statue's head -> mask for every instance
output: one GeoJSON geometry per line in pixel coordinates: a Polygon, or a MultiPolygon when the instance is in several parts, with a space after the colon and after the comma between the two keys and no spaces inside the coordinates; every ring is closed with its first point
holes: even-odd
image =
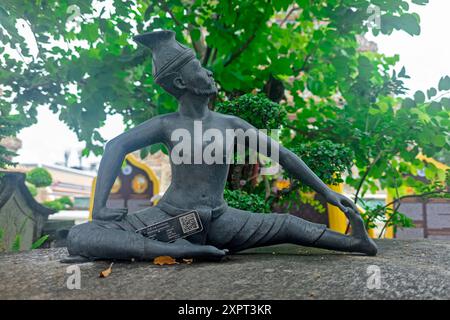
{"type": "Polygon", "coordinates": [[[175,38],[175,32],[164,30],[147,33],[134,37],[135,41],[151,49],[153,58],[153,68],[152,72],[156,83],[157,83],[167,91],[178,99],[188,92],[196,95],[209,96],[216,94],[217,90],[212,76],[212,72],[202,67],[193,50],[179,43],[175,38]]]}

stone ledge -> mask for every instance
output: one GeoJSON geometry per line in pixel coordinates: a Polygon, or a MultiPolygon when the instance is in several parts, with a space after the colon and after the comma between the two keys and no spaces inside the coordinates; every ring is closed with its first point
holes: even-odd
{"type": "Polygon", "coordinates": [[[379,240],[379,255],[375,257],[345,254],[291,245],[283,245],[256,249],[231,256],[229,260],[221,263],[195,262],[191,265],[157,266],[143,262],[123,263],[114,263],[112,274],[107,278],[98,278],[99,272],[107,268],[109,264],[103,261],[92,263],[80,264],[81,274],[81,290],[69,290],[66,286],[66,280],[69,275],[65,272],[68,265],[60,264],[58,260],[67,254],[65,248],[36,250],[19,253],[0,254],[0,299],[414,299],[450,299],[450,241],[433,241],[379,240]],[[372,265],[379,266],[381,273],[381,289],[367,289],[367,268],[372,265]]]}

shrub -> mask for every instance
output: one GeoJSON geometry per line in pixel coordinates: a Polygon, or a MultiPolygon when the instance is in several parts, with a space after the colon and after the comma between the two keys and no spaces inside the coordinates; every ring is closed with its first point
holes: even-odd
{"type": "Polygon", "coordinates": [[[333,143],[329,140],[325,140],[321,141],[318,141],[289,146],[289,149],[298,155],[319,178],[328,184],[337,184],[343,182],[342,173],[349,171],[353,163],[354,154],[353,154],[352,150],[340,144],[333,143]]]}
{"type": "Polygon", "coordinates": [[[26,181],[32,184],[37,188],[50,186],[52,183],[52,179],[51,175],[46,169],[42,168],[35,168],[33,169],[27,173],[26,177],[26,181]]]}
{"type": "Polygon", "coordinates": [[[271,212],[269,204],[264,198],[263,196],[256,194],[250,194],[242,190],[235,190],[225,189],[224,194],[225,201],[232,207],[238,209],[258,213],[267,213],[271,212]]]}
{"type": "Polygon", "coordinates": [[[45,206],[57,211],[59,211],[71,208],[73,207],[73,203],[69,197],[65,196],[64,196],[60,198],[52,201],[47,201],[43,203],[45,206]]]}
{"type": "Polygon", "coordinates": [[[255,94],[245,94],[233,100],[220,103],[216,106],[216,111],[227,114],[233,115],[243,119],[259,129],[279,129],[286,121],[286,111],[282,106],[268,99],[265,95],[261,94],[253,95],[255,94]]]}

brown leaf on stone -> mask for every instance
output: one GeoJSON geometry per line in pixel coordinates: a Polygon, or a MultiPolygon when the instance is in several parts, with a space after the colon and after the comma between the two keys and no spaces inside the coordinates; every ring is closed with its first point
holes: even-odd
{"type": "Polygon", "coordinates": [[[104,269],[106,270],[101,271],[99,277],[101,278],[105,278],[109,276],[112,272],[112,268],[113,264],[112,262],[109,267],[110,268],[104,269]]]}
{"type": "Polygon", "coordinates": [[[193,260],[192,258],[188,259],[182,259],[182,262],[186,264],[192,264],[193,260]]]}
{"type": "Polygon", "coordinates": [[[169,256],[159,256],[154,259],[153,264],[158,265],[171,265],[178,264],[178,262],[173,258],[169,256]]]}

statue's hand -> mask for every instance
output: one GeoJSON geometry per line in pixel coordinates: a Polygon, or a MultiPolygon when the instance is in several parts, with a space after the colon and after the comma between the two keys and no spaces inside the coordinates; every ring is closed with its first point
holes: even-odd
{"type": "Polygon", "coordinates": [[[104,207],[99,210],[93,214],[93,219],[97,220],[112,221],[119,221],[123,219],[127,214],[129,209],[125,208],[110,208],[104,207]]]}
{"type": "Polygon", "coordinates": [[[210,245],[203,245],[192,243],[184,239],[178,239],[172,243],[177,246],[179,251],[177,255],[181,256],[211,260],[219,261],[226,256],[230,252],[226,249],[218,249],[217,247],[210,245]]]}
{"type": "Polygon", "coordinates": [[[326,195],[326,201],[335,206],[336,206],[347,215],[348,215],[349,211],[351,210],[357,213],[359,212],[358,208],[356,206],[353,202],[352,200],[341,194],[330,190],[331,191],[327,194],[326,195]]]}
{"type": "Polygon", "coordinates": [[[367,238],[367,235],[362,217],[360,216],[359,211],[357,207],[354,202],[345,196],[336,192],[330,190],[330,191],[326,196],[326,200],[331,204],[338,207],[345,214],[349,221],[352,227],[352,234],[357,237],[362,238],[367,238]]]}

